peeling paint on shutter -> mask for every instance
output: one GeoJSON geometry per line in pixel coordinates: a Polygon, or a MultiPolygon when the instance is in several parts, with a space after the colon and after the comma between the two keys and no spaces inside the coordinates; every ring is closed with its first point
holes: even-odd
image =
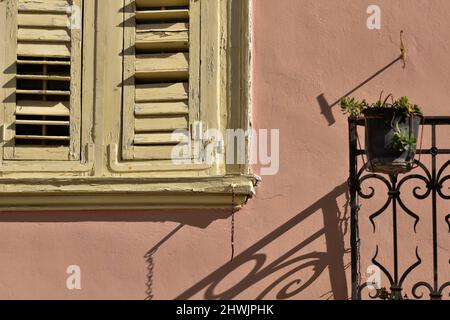
{"type": "Polygon", "coordinates": [[[81,23],[73,24],[74,20],[80,22],[82,11],[81,6],[82,0],[8,0],[7,26],[10,40],[7,56],[11,64],[10,69],[11,79],[9,83],[11,95],[8,99],[5,108],[4,141],[5,139],[4,160],[78,160],[80,156],[81,80],[81,23]]]}
{"type": "Polygon", "coordinates": [[[125,44],[124,115],[124,147],[123,158],[130,160],[169,160],[174,146],[181,143],[189,143],[189,135],[181,133],[174,134],[175,129],[189,131],[190,125],[197,117],[195,111],[198,105],[198,77],[200,60],[199,55],[199,36],[200,2],[196,0],[137,0],[129,1],[128,12],[125,16],[125,44]]]}

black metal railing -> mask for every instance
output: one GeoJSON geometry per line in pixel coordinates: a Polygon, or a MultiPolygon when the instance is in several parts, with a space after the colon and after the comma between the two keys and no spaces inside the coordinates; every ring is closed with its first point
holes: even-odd
{"type": "MultiPolygon", "coordinates": [[[[447,224],[450,230],[450,205],[438,207],[438,200],[443,199],[445,204],[450,200],[450,149],[440,148],[437,143],[438,131],[443,126],[450,126],[450,117],[428,117],[424,119],[423,125],[431,128],[431,147],[427,149],[422,148],[417,152],[422,158],[416,161],[417,169],[406,175],[395,175],[387,176],[366,171],[368,164],[364,162],[365,151],[361,146],[358,136],[358,127],[366,125],[362,119],[349,119],[349,135],[350,175],[349,182],[351,206],[351,250],[352,288],[352,299],[358,300],[362,298],[362,291],[368,287],[368,283],[361,284],[360,265],[360,250],[359,219],[363,219],[360,213],[362,199],[370,199],[375,197],[375,189],[371,186],[368,193],[363,192],[361,185],[369,180],[376,180],[387,187],[387,200],[381,208],[369,216],[369,220],[375,233],[376,229],[375,218],[387,212],[392,212],[392,249],[393,265],[390,270],[378,261],[379,247],[374,248],[375,254],[371,262],[379,268],[388,280],[390,285],[390,292],[377,289],[375,294],[368,294],[372,298],[388,298],[397,300],[412,296],[417,299],[423,298],[423,290],[428,289],[431,299],[439,300],[443,298],[444,291],[450,287],[450,279],[440,279],[443,275],[449,275],[450,259],[446,265],[449,269],[443,271],[439,269],[439,250],[444,247],[444,243],[439,243],[438,232],[438,224],[447,224]],[[417,213],[407,207],[401,193],[402,186],[411,181],[416,181],[425,187],[416,186],[412,192],[414,198],[418,200],[431,199],[430,215],[428,215],[432,220],[432,241],[422,244],[432,246],[432,278],[432,282],[423,281],[412,283],[411,296],[403,290],[405,282],[418,266],[422,264],[419,247],[415,251],[416,261],[402,273],[399,267],[399,253],[398,242],[399,234],[398,215],[400,209],[414,220],[414,233],[421,219],[417,213]],[[431,156],[431,168],[427,167],[422,160],[431,156]],[[357,162],[360,156],[363,161],[357,162]],[[444,217],[440,218],[444,209],[444,217]]],[[[450,136],[444,138],[450,143],[450,136]]],[[[445,241],[448,246],[449,241],[445,241]]]]}

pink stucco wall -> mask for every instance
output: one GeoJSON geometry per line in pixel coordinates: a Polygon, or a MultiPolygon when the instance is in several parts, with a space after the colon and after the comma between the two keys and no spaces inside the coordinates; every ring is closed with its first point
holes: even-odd
{"type": "MultiPolygon", "coordinates": [[[[450,2],[446,0],[380,0],[376,1],[356,0],[254,0],[254,124],[256,128],[280,128],[280,170],[277,175],[264,177],[255,197],[235,218],[235,260],[230,262],[230,212],[188,212],[112,213],[108,212],[12,213],[0,214],[0,298],[125,299],[143,299],[150,295],[157,299],[190,298],[246,298],[345,299],[349,297],[349,214],[346,197],[348,170],[347,137],[347,122],[333,102],[360,84],[365,83],[354,95],[375,99],[382,89],[395,95],[406,95],[425,107],[427,115],[449,115],[450,89],[450,2]],[[378,4],[382,10],[382,29],[370,32],[366,26],[366,9],[371,4],[378,4]],[[70,265],[80,265],[82,272],[82,289],[70,291],[66,289],[66,268],[70,265]],[[398,61],[369,81],[364,83],[399,56],[399,32],[404,29],[409,61],[405,70],[398,61]]],[[[429,241],[428,224],[420,225],[418,235],[412,235],[408,228],[400,238],[402,251],[413,260],[414,243],[429,241]]],[[[370,226],[363,226],[361,232],[367,236],[364,245],[372,254],[374,241],[388,242],[389,230],[385,227],[376,235],[371,234],[370,226]]],[[[444,261],[449,261],[448,235],[443,227],[441,237],[444,261]]],[[[442,263],[442,277],[450,278],[450,266],[442,263]]],[[[425,263],[414,276],[430,276],[425,263]]],[[[385,254],[379,258],[389,262],[389,255],[385,254]]],[[[449,205],[443,202],[442,207],[448,211],[449,205]]]]}

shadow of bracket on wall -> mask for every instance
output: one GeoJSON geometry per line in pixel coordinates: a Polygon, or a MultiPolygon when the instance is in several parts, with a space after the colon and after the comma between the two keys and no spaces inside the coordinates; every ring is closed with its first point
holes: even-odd
{"type": "Polygon", "coordinates": [[[322,93],[316,98],[318,102],[319,106],[321,110],[321,114],[325,117],[327,121],[329,126],[332,126],[336,121],[332,111],[332,108],[339,104],[340,100],[344,97],[348,96],[352,94],[375,78],[384,72],[399,61],[402,61],[403,65],[403,69],[405,69],[407,64],[407,50],[405,45],[404,36],[405,31],[401,30],[400,33],[400,56],[399,56],[388,64],[369,77],[361,83],[346,93],[341,97],[333,102],[329,102],[326,98],[324,93],[322,93]]]}

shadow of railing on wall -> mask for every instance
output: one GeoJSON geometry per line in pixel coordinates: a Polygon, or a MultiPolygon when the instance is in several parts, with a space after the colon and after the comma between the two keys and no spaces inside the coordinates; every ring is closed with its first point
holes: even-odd
{"type": "Polygon", "coordinates": [[[344,265],[344,256],[347,252],[344,243],[344,236],[347,232],[349,215],[347,203],[344,207],[344,210],[340,210],[337,199],[345,194],[347,201],[347,184],[343,183],[291,219],[287,222],[270,233],[240,254],[232,261],[224,265],[179,295],[176,299],[186,300],[200,295],[205,299],[221,299],[225,300],[235,298],[249,288],[268,279],[276,273],[282,273],[276,280],[272,281],[258,294],[254,298],[258,300],[267,298],[276,288],[281,287],[275,294],[276,299],[287,299],[295,297],[309,287],[328,269],[331,291],[321,295],[340,300],[349,299],[345,268],[349,267],[344,265]],[[324,227],[285,252],[273,261],[269,262],[269,258],[261,252],[267,246],[280,238],[284,234],[319,212],[323,214],[324,227]],[[254,268],[230,288],[218,292],[218,288],[222,281],[239,268],[250,262],[254,262],[254,268]],[[325,252],[315,252],[299,253],[308,245],[322,238],[323,236],[327,247],[325,252]],[[302,270],[309,267],[313,267],[313,275],[306,280],[297,279],[296,274],[302,270]]]}
{"type": "MultiPolygon", "coordinates": [[[[346,272],[348,266],[344,264],[344,257],[349,251],[345,249],[344,237],[347,233],[349,217],[348,202],[343,208],[339,206],[338,199],[342,197],[348,200],[347,183],[342,183],[318,200],[235,257],[233,261],[228,262],[189,288],[180,293],[176,299],[189,299],[195,296],[207,299],[230,299],[235,298],[256,284],[266,286],[262,290],[249,292],[246,297],[256,299],[272,298],[274,290],[282,286],[274,295],[276,299],[289,299],[303,292],[328,272],[330,290],[326,292],[318,292],[317,297],[340,299],[349,299],[346,272]],[[300,239],[296,245],[276,257],[268,256],[261,252],[271,244],[279,244],[283,235],[290,231],[295,232],[295,227],[301,227],[311,216],[316,221],[323,221],[323,227],[312,231],[307,239],[300,239]],[[256,264],[252,271],[240,278],[231,288],[218,292],[218,287],[225,278],[247,263],[252,261],[256,264]],[[326,243],[326,251],[303,252],[310,243],[319,246],[326,243]],[[306,279],[299,279],[298,276],[301,271],[312,267],[313,274],[306,279]]],[[[173,211],[157,212],[66,212],[62,214],[57,212],[23,212],[1,213],[0,218],[1,223],[16,222],[61,223],[82,222],[167,222],[176,223],[176,227],[149,249],[143,256],[147,267],[145,299],[159,298],[155,289],[156,280],[154,270],[158,265],[157,255],[171,239],[187,226],[204,229],[217,220],[229,219],[231,212],[223,211],[216,212],[192,210],[174,213],[173,211]]]]}

